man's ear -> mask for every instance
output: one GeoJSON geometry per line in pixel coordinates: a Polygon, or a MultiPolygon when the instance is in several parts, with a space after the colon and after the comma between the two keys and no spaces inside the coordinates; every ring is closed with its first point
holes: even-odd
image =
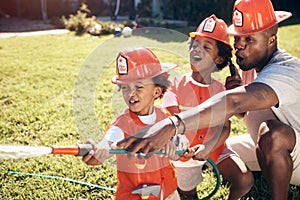
{"type": "Polygon", "coordinates": [[[275,44],[276,44],[277,39],[277,35],[275,34],[271,36],[270,35],[269,41],[269,45],[271,45],[271,46],[275,44]]]}

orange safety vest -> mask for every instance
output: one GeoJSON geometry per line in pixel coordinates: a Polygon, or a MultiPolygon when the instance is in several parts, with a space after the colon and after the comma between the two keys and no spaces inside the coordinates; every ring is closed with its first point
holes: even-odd
{"type": "MultiPolygon", "coordinates": [[[[117,175],[118,179],[116,197],[117,200],[136,200],[141,199],[140,195],[130,193],[135,189],[145,184],[149,185],[153,185],[160,184],[160,193],[158,198],[151,194],[147,199],[152,200],[159,200],[161,197],[161,192],[163,192],[164,199],[167,197],[177,189],[177,182],[174,168],[170,161],[168,157],[160,157],[160,155],[154,155],[147,159],[140,159],[136,158],[128,159],[127,155],[120,155],[116,154],[117,162],[117,175]]],[[[109,126],[118,126],[124,133],[126,137],[130,136],[148,125],[143,124],[136,114],[135,114],[128,109],[126,109],[123,113],[116,118],[109,126]]],[[[156,117],[156,122],[160,121],[168,116],[168,114],[161,111],[161,109],[155,107],[156,117]]]]}
{"type": "MultiPolygon", "coordinates": [[[[204,85],[202,86],[196,85],[192,82],[192,78],[188,74],[183,76],[177,77],[174,78],[173,83],[170,90],[176,94],[177,101],[181,112],[189,109],[198,105],[202,103],[214,95],[225,90],[224,85],[217,80],[213,79],[210,85],[204,85]]],[[[197,144],[203,144],[208,130],[208,127],[203,129],[199,129],[196,134],[193,132],[184,133],[189,140],[190,142],[190,147],[194,146],[197,144]]],[[[209,156],[215,163],[223,151],[225,147],[225,143],[224,143],[213,151],[209,156]]],[[[181,161],[185,161],[189,159],[181,158],[181,161]]]]}

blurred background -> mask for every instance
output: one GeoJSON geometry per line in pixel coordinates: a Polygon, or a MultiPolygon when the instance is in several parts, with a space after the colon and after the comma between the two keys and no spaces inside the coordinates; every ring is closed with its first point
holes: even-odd
{"type": "MultiPolygon", "coordinates": [[[[125,16],[130,20],[134,20],[137,15],[142,19],[145,18],[151,18],[157,20],[179,20],[186,21],[189,26],[196,26],[203,20],[204,16],[208,16],[214,13],[219,17],[224,19],[229,25],[231,22],[231,12],[234,0],[6,0],[4,1],[0,1],[0,17],[14,17],[30,19],[42,19],[45,21],[54,21],[62,16],[66,16],[76,13],[82,3],[86,4],[90,10],[90,14],[98,17],[105,16],[110,16],[114,21],[118,16],[125,16]]],[[[299,23],[300,7],[300,0],[272,0],[273,5],[275,10],[284,10],[292,12],[294,16],[293,21],[289,19],[289,23],[299,23]]]]}

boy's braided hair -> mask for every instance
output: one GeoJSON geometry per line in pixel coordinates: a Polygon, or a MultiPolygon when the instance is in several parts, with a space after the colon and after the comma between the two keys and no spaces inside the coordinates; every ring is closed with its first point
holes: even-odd
{"type": "Polygon", "coordinates": [[[217,64],[218,71],[222,70],[225,67],[231,62],[232,54],[232,48],[226,44],[222,42],[217,40],[217,44],[219,51],[219,56],[223,57],[224,59],[224,60],[221,64],[217,64]]]}

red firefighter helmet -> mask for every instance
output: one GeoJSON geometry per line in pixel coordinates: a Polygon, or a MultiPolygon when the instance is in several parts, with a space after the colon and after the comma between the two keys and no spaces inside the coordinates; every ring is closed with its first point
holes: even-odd
{"type": "Polygon", "coordinates": [[[231,48],[229,35],[227,32],[227,25],[223,20],[218,18],[213,14],[202,21],[198,27],[195,32],[190,32],[189,34],[191,38],[195,38],[197,36],[205,36],[222,42],[230,46],[231,48]]]}
{"type": "Polygon", "coordinates": [[[293,15],[289,12],[283,11],[274,11],[272,4],[269,0],[236,0],[233,10],[232,19],[232,25],[230,25],[228,29],[228,33],[234,35],[247,35],[256,33],[262,31],[266,30],[279,23],[287,19],[293,15]]]}
{"type": "Polygon", "coordinates": [[[152,78],[168,71],[176,67],[176,64],[166,63],[161,63],[155,55],[150,49],[143,47],[134,47],[121,51],[117,57],[116,64],[116,75],[112,79],[112,83],[117,84],[126,84],[135,82],[139,82],[144,80],[152,78]]]}

